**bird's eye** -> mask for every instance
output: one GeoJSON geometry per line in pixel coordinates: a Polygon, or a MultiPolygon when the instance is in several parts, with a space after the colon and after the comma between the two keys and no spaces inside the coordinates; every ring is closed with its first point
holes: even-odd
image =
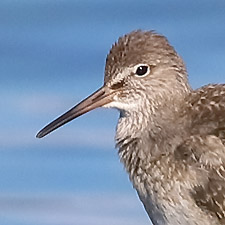
{"type": "Polygon", "coordinates": [[[136,70],[135,75],[140,76],[145,76],[149,74],[150,70],[149,66],[147,65],[139,65],[136,70]]]}

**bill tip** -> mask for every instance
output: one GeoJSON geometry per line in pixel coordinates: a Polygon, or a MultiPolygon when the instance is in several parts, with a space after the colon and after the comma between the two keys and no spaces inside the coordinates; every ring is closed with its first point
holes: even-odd
{"type": "Polygon", "coordinates": [[[44,135],[43,136],[42,132],[38,132],[36,136],[36,138],[42,138],[44,135]]]}

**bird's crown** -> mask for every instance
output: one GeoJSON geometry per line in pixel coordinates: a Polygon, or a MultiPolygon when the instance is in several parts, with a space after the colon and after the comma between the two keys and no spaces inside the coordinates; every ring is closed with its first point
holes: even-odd
{"type": "Polygon", "coordinates": [[[148,72],[147,68],[143,68],[146,66],[150,69],[162,65],[171,66],[184,67],[183,62],[177,54],[173,47],[169,43],[167,39],[163,36],[158,34],[153,31],[145,31],[137,30],[123,36],[119,38],[117,42],[113,45],[108,55],[106,60],[105,75],[105,84],[109,81],[114,79],[118,80],[122,79],[121,75],[125,70],[131,74],[137,72],[136,76],[137,75],[142,76],[148,72]],[[143,66],[140,68],[138,67],[143,66]],[[146,73],[143,72],[146,71],[146,73]]]}

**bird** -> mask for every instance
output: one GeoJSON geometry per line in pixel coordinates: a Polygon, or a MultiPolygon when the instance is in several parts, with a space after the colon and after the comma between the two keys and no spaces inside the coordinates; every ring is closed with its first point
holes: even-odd
{"type": "Polygon", "coordinates": [[[115,108],[119,110],[119,117],[116,129],[115,141],[119,157],[129,175],[131,181],[153,225],[218,225],[225,224],[225,84],[209,84],[197,89],[192,89],[189,83],[187,70],[184,62],[166,37],[154,31],[135,30],[120,37],[112,46],[106,58],[104,81],[103,86],[95,92],[45,127],[35,137],[41,138],[70,121],[98,107],[115,108]]]}

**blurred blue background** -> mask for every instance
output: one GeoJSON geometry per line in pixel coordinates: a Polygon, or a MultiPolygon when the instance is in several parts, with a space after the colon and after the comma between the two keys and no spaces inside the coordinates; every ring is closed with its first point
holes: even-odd
{"type": "Polygon", "coordinates": [[[169,40],[186,62],[191,84],[195,88],[208,83],[225,83],[225,1],[219,0],[186,0],[182,1],[178,0],[141,0],[137,1],[131,0],[98,1],[84,0],[0,0],[0,113],[0,225],[106,225],[124,225],[149,224],[149,220],[130,183],[128,177],[118,159],[117,152],[114,148],[114,132],[118,116],[118,112],[114,110],[98,109],[76,120],[41,140],[35,138],[37,131],[56,117],[61,114],[102,85],[104,69],[105,58],[111,46],[119,36],[135,29],[155,30],[167,36],[169,40]]]}

